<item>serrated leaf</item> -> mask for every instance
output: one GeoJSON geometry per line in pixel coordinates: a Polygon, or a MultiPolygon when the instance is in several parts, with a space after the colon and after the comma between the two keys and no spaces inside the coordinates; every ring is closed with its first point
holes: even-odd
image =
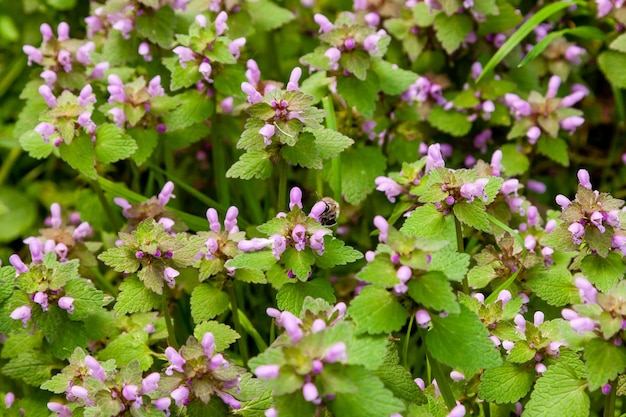
{"type": "Polygon", "coordinates": [[[590,401],[586,391],[586,381],[579,379],[573,369],[566,365],[556,364],[549,367],[538,380],[532,393],[530,399],[525,408],[524,415],[528,417],[560,417],[564,416],[573,417],[585,417],[589,415],[590,401]]]}
{"type": "Polygon", "coordinates": [[[473,27],[472,19],[468,15],[462,14],[456,14],[449,16],[443,13],[435,15],[434,26],[437,38],[441,43],[448,54],[451,54],[460,47],[462,42],[466,39],[467,35],[472,31],[473,27]]]}
{"type": "Polygon", "coordinates": [[[376,74],[372,71],[368,71],[366,81],[362,81],[355,77],[340,77],[337,81],[337,92],[347,101],[350,106],[354,106],[366,119],[371,119],[376,108],[376,104],[378,97],[379,86],[380,82],[376,74]]]}
{"type": "Polygon", "coordinates": [[[528,271],[527,274],[529,277],[527,283],[536,295],[551,305],[561,307],[579,300],[578,290],[573,281],[571,273],[565,268],[545,268],[537,267],[528,271]]]}
{"type": "Polygon", "coordinates": [[[128,249],[124,247],[113,247],[102,253],[97,257],[109,267],[113,267],[115,271],[119,272],[132,273],[138,270],[140,266],[140,261],[134,257],[128,256],[128,249]]]}
{"type": "MultiPolygon", "coordinates": [[[[38,219],[38,205],[35,199],[25,192],[23,188],[15,188],[7,186],[0,186],[0,242],[10,242],[26,234],[38,219]]],[[[0,300],[2,300],[2,290],[0,290],[0,300]]],[[[11,285],[11,292],[13,289],[13,285],[11,285]]],[[[16,274],[13,272],[13,279],[16,274]]]]}
{"type": "Polygon", "coordinates": [[[537,151],[541,154],[560,164],[564,166],[569,166],[569,162],[568,145],[563,139],[559,138],[549,138],[544,136],[540,137],[537,143],[537,151]]]}
{"type": "Polygon", "coordinates": [[[69,145],[63,142],[59,147],[59,151],[61,158],[73,168],[78,171],[90,180],[95,180],[97,177],[97,173],[95,167],[95,153],[91,139],[86,135],[79,135],[69,145]]]}
{"type": "Polygon", "coordinates": [[[516,342],[514,347],[509,353],[507,358],[509,362],[516,363],[525,363],[531,360],[535,356],[536,352],[525,340],[521,340],[516,342]]]}
{"type": "Polygon", "coordinates": [[[175,21],[175,14],[171,7],[157,7],[153,9],[147,7],[142,14],[138,14],[135,22],[137,31],[142,37],[146,38],[164,48],[168,48],[173,40],[175,21]]]}
{"type": "Polygon", "coordinates": [[[427,273],[409,281],[408,286],[408,294],[417,302],[426,307],[439,311],[445,311],[449,313],[460,313],[459,305],[456,300],[456,297],[450,284],[446,276],[441,271],[432,271],[427,273]]]}
{"type": "Polygon", "coordinates": [[[329,403],[329,407],[335,416],[343,416],[376,417],[389,415],[403,411],[405,406],[401,400],[393,396],[392,392],[385,388],[383,383],[375,376],[369,373],[365,368],[355,366],[346,368],[347,375],[357,388],[357,391],[352,393],[338,393],[335,399],[329,403]]]}
{"type": "Polygon", "coordinates": [[[623,278],[626,271],[626,267],[623,262],[623,258],[620,253],[612,252],[605,258],[594,254],[590,254],[584,257],[581,263],[581,269],[590,282],[596,286],[601,291],[606,292],[614,286],[623,278]]]}
{"type": "Polygon", "coordinates": [[[85,318],[89,315],[101,309],[103,304],[104,296],[103,292],[95,288],[93,284],[83,279],[71,279],[65,286],[65,295],[73,298],[74,312],[70,317],[74,320],[80,320],[85,318]]]}
{"type": "Polygon", "coordinates": [[[465,375],[471,375],[480,370],[495,367],[502,363],[500,355],[490,338],[489,334],[477,315],[461,304],[461,312],[457,314],[450,314],[445,317],[432,315],[432,329],[426,333],[426,346],[433,357],[443,363],[461,371],[465,375]]]}
{"type": "Polygon", "coordinates": [[[376,376],[383,382],[388,389],[392,391],[395,396],[407,402],[422,404],[427,401],[421,390],[419,390],[410,373],[403,367],[399,365],[399,358],[395,348],[388,350],[384,356],[383,364],[372,372],[376,376]]]}
{"type": "Polygon", "coordinates": [[[380,81],[380,89],[385,93],[391,95],[397,95],[401,94],[409,88],[418,78],[418,74],[411,71],[405,70],[400,68],[396,65],[381,59],[373,59],[371,62],[371,69],[377,74],[380,81]]]}
{"type": "Polygon", "coordinates": [[[268,282],[263,271],[243,268],[240,268],[235,271],[235,279],[244,282],[251,283],[264,284],[268,282]]]}
{"type": "Polygon", "coordinates": [[[52,369],[56,367],[53,360],[49,355],[30,351],[21,354],[17,357],[12,359],[2,367],[2,374],[14,379],[20,380],[29,385],[37,387],[49,380],[52,369]]]}
{"type": "Polygon", "coordinates": [[[32,158],[39,159],[47,158],[54,150],[56,148],[52,142],[45,143],[41,135],[34,130],[29,130],[19,137],[19,141],[20,145],[32,158]]]}
{"type": "Polygon", "coordinates": [[[607,50],[598,55],[598,64],[600,69],[608,81],[617,88],[626,88],[626,53],[619,52],[611,50],[607,50]]]}
{"type": "Polygon", "coordinates": [[[434,106],[431,110],[428,116],[428,120],[429,124],[443,132],[447,133],[455,137],[459,137],[467,135],[471,129],[473,123],[468,120],[468,115],[454,110],[446,110],[440,106],[434,106]]]}
{"type": "Polygon", "coordinates": [[[464,253],[460,253],[455,250],[449,249],[443,249],[432,254],[432,259],[428,266],[429,271],[441,271],[447,276],[449,280],[456,281],[462,281],[465,277],[469,268],[470,257],[469,254],[464,253]]]}
{"type": "Polygon", "coordinates": [[[198,82],[203,77],[199,70],[198,64],[194,62],[188,62],[186,66],[182,67],[177,56],[163,58],[163,63],[171,73],[170,90],[174,91],[191,86],[198,82]]]}
{"type": "Polygon", "coordinates": [[[203,122],[210,118],[214,111],[214,101],[195,90],[190,90],[174,96],[181,104],[169,113],[169,117],[166,122],[169,131],[174,131],[189,127],[197,123],[203,122]]]}
{"type": "Polygon", "coordinates": [[[502,164],[507,175],[512,177],[524,174],[529,169],[530,163],[528,157],[518,151],[516,145],[512,144],[505,144],[500,148],[502,152],[502,164]]]}
{"type": "Polygon", "coordinates": [[[286,161],[292,165],[298,165],[304,168],[315,169],[322,169],[322,159],[318,152],[316,145],[314,136],[307,132],[305,132],[299,135],[297,142],[294,146],[283,146],[281,149],[281,154],[286,161]]]}
{"type": "Polygon", "coordinates": [[[333,288],[329,281],[321,278],[305,282],[298,281],[286,284],[281,287],[276,296],[277,305],[279,309],[289,311],[295,315],[299,316],[306,297],[321,298],[329,303],[334,304],[336,300],[333,288]]]}
{"type": "Polygon", "coordinates": [[[210,321],[206,321],[199,324],[194,328],[194,336],[197,340],[201,340],[205,333],[210,332],[214,335],[215,340],[216,350],[220,352],[225,350],[238,339],[241,337],[237,332],[227,325],[212,320],[210,321]]]}
{"type": "Polygon", "coordinates": [[[626,369],[626,351],[622,346],[617,346],[613,343],[609,341],[605,341],[599,338],[592,338],[586,345],[584,351],[584,356],[589,382],[589,390],[594,391],[610,381],[613,380],[626,369]]]}
{"type": "Polygon", "coordinates": [[[307,131],[312,133],[315,138],[315,146],[319,155],[323,159],[328,159],[336,157],[345,149],[352,145],[355,142],[350,138],[334,130],[322,127],[311,129],[307,129],[307,131]]]}
{"type": "MultiPolygon", "coordinates": [[[[343,193],[345,201],[351,204],[359,204],[375,189],[375,179],[379,176],[384,175],[386,160],[379,147],[373,147],[367,146],[363,147],[347,149],[341,156],[341,192],[343,193]]],[[[333,180],[331,170],[326,170],[325,175],[332,187],[337,183],[333,180]]]]}
{"type": "Polygon", "coordinates": [[[315,263],[315,258],[310,248],[307,247],[303,250],[299,251],[292,247],[288,247],[286,251],[282,254],[281,259],[283,261],[285,268],[290,269],[297,278],[302,281],[306,281],[311,273],[311,266],[315,263]]]}
{"type": "Polygon", "coordinates": [[[270,1],[262,0],[245,3],[252,20],[252,26],[257,30],[263,32],[275,29],[294,19],[294,14],[290,11],[281,7],[270,1]]]}
{"type": "Polygon", "coordinates": [[[377,256],[373,261],[368,263],[356,276],[357,279],[372,284],[377,287],[386,288],[390,288],[399,283],[400,282],[396,275],[397,271],[395,265],[390,261],[388,256],[377,256]]]}
{"type": "Polygon", "coordinates": [[[226,174],[226,177],[231,178],[251,179],[252,178],[267,179],[271,174],[273,165],[270,160],[270,155],[264,151],[260,150],[251,150],[243,154],[235,164],[230,167],[226,174]]]}
{"type": "Polygon", "coordinates": [[[139,165],[143,164],[152,154],[158,143],[158,134],[155,130],[149,129],[134,128],[127,131],[134,138],[137,148],[137,149],[132,155],[133,160],[139,165]]]}
{"type": "Polygon", "coordinates": [[[137,145],[133,139],[115,125],[106,123],[99,126],[96,130],[95,154],[98,161],[106,164],[115,162],[129,157],[134,154],[137,149],[137,145]]]}
{"type": "Polygon", "coordinates": [[[489,231],[489,222],[484,204],[476,200],[472,203],[464,202],[458,203],[453,206],[453,211],[458,220],[467,225],[479,230],[487,232],[489,231]]]}
{"type": "Polygon", "coordinates": [[[114,309],[117,313],[122,314],[151,311],[160,307],[161,303],[161,296],[147,288],[135,275],[125,278],[120,287],[120,291],[115,304],[114,309]]]}
{"type": "Polygon", "coordinates": [[[526,366],[505,362],[501,366],[487,370],[483,373],[479,387],[479,397],[484,400],[489,402],[504,403],[513,403],[519,400],[528,394],[536,378],[535,370],[526,366]]]}
{"type": "Polygon", "coordinates": [[[445,215],[432,204],[427,203],[413,210],[402,226],[400,231],[410,236],[414,236],[424,238],[433,238],[441,235],[441,231],[444,227],[445,221],[445,215]]]}
{"type": "Polygon", "coordinates": [[[378,288],[371,286],[366,286],[352,301],[347,311],[357,324],[359,330],[373,334],[382,333],[387,333],[400,330],[407,319],[407,312],[399,302],[396,296],[384,289],[378,288]]]}
{"type": "Polygon", "coordinates": [[[217,289],[211,285],[203,283],[194,288],[191,297],[191,314],[194,322],[199,323],[203,321],[209,320],[222,313],[228,309],[230,301],[228,295],[224,292],[217,289]]]}
{"type": "Polygon", "coordinates": [[[111,359],[115,359],[117,367],[127,365],[133,361],[138,361],[140,369],[144,371],[149,369],[153,362],[152,352],[147,344],[148,342],[148,335],[144,330],[140,330],[121,334],[116,338],[108,343],[106,347],[99,351],[97,359],[103,361],[111,359]]]}
{"type": "Polygon", "coordinates": [[[260,250],[262,251],[249,252],[243,253],[226,262],[225,267],[244,268],[256,270],[266,270],[276,263],[277,259],[273,255],[271,250],[260,250]]]}
{"type": "Polygon", "coordinates": [[[363,254],[357,250],[345,244],[341,239],[337,239],[327,234],[324,238],[324,244],[325,250],[322,256],[315,252],[313,253],[315,260],[315,265],[321,268],[327,269],[339,265],[345,265],[362,258],[363,254]]]}

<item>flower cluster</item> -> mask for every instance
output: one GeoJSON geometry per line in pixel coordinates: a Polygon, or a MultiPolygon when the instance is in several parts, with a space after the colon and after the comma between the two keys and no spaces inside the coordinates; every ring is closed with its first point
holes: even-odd
{"type": "MultiPolygon", "coordinates": [[[[166,348],[165,353],[170,365],[165,369],[165,374],[177,381],[170,395],[177,406],[182,407],[187,405],[196,398],[206,404],[215,396],[219,397],[225,404],[234,409],[241,409],[241,403],[234,397],[240,392],[239,385],[245,370],[237,366],[216,350],[215,339],[213,333],[207,332],[203,336],[200,342],[191,336],[179,351],[171,347],[166,348]]],[[[169,408],[170,402],[169,398],[162,400],[161,406],[169,408]]]]}

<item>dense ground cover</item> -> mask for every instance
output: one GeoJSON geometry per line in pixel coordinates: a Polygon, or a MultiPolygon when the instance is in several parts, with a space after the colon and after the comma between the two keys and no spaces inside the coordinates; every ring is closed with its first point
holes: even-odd
{"type": "Polygon", "coordinates": [[[625,108],[622,89],[626,87],[626,7],[618,0],[540,2],[511,0],[356,1],[114,0],[87,3],[74,0],[25,0],[0,6],[0,390],[6,403],[1,415],[55,416],[406,416],[617,416],[625,412],[626,244],[625,108]]]}

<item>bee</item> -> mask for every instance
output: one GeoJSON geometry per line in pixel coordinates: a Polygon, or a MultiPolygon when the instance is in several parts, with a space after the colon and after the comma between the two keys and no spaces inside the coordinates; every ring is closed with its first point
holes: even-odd
{"type": "Polygon", "coordinates": [[[324,197],[320,200],[326,204],[326,208],[321,214],[319,219],[321,224],[325,226],[335,226],[338,215],[339,217],[340,209],[339,204],[333,199],[329,197],[324,197]]]}

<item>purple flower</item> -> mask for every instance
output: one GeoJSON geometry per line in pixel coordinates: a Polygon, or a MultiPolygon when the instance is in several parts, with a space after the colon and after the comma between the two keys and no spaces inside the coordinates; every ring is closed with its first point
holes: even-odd
{"type": "Polygon", "coordinates": [[[315,250],[320,256],[324,254],[325,247],[324,246],[324,236],[331,232],[325,229],[320,229],[313,233],[313,234],[310,238],[310,245],[311,249],[315,250]]]}
{"type": "Polygon", "coordinates": [[[56,417],[71,417],[72,413],[71,409],[64,405],[59,403],[53,402],[48,402],[47,405],[48,409],[53,412],[57,413],[56,417]]]}
{"type": "Polygon", "coordinates": [[[171,399],[168,397],[163,397],[158,399],[157,399],[152,402],[156,409],[164,411],[167,411],[169,416],[169,408],[171,404],[171,399]]]}
{"type": "Polygon", "coordinates": [[[49,307],[48,302],[48,296],[45,292],[39,291],[35,293],[33,297],[33,301],[41,306],[43,312],[44,311],[48,311],[49,307]]]}
{"type": "Polygon", "coordinates": [[[60,22],[58,26],[57,27],[57,40],[60,42],[64,41],[69,39],[69,35],[70,29],[69,24],[65,22],[60,22]]]}
{"type": "Polygon", "coordinates": [[[40,50],[30,45],[24,45],[22,49],[24,53],[28,56],[28,60],[27,65],[30,66],[32,65],[32,62],[34,62],[41,65],[42,64],[43,56],[40,50]]]}
{"type": "Polygon", "coordinates": [[[247,82],[242,82],[241,87],[242,91],[248,95],[248,103],[253,104],[263,101],[263,97],[257,90],[253,85],[247,82]]]}
{"type": "Polygon", "coordinates": [[[288,92],[289,91],[299,91],[299,84],[298,84],[302,74],[302,72],[301,68],[297,67],[295,67],[292,71],[286,88],[288,92]]]}
{"type": "Polygon", "coordinates": [[[175,278],[180,275],[180,272],[175,269],[171,267],[166,267],[164,270],[164,279],[169,287],[171,288],[175,286],[175,278]]]}
{"type": "Polygon", "coordinates": [[[224,223],[225,230],[229,233],[235,233],[239,232],[239,228],[237,226],[238,207],[232,206],[228,208],[225,216],[224,223]]]}
{"type": "Polygon", "coordinates": [[[272,242],[272,252],[274,256],[276,259],[280,259],[280,257],[286,249],[287,240],[281,235],[276,234],[269,237],[272,242]]]}
{"type": "Polygon", "coordinates": [[[373,220],[374,224],[379,231],[380,232],[379,237],[379,241],[382,242],[386,242],[388,235],[389,225],[387,221],[384,217],[383,217],[379,215],[375,216],[373,220]]]}
{"type": "Polygon", "coordinates": [[[501,301],[502,303],[502,308],[510,301],[512,297],[511,293],[507,290],[503,290],[499,292],[497,299],[497,301],[501,301]]]}
{"type": "Polygon", "coordinates": [[[319,394],[316,386],[312,382],[308,382],[303,385],[302,389],[303,395],[305,400],[309,402],[314,402],[319,399],[319,394]]]}
{"type": "Polygon", "coordinates": [[[231,54],[237,59],[240,57],[240,49],[244,47],[246,43],[246,39],[245,37],[242,37],[235,39],[228,45],[228,49],[231,54]]]}
{"type": "Polygon", "coordinates": [[[466,413],[466,409],[465,408],[462,404],[458,404],[448,413],[446,417],[464,417],[466,413]]]}
{"type": "Polygon", "coordinates": [[[582,117],[578,116],[569,116],[571,117],[567,117],[560,121],[560,124],[561,128],[568,131],[570,135],[574,133],[577,127],[581,126],[585,121],[586,120],[582,117]]]}
{"type": "Polygon", "coordinates": [[[223,34],[228,28],[228,26],[226,23],[228,19],[228,15],[225,11],[221,11],[217,16],[215,20],[215,25],[216,35],[219,36],[223,34]]]}
{"type": "Polygon", "coordinates": [[[108,111],[108,114],[111,114],[113,118],[114,123],[120,128],[123,128],[123,126],[127,120],[126,115],[122,109],[118,108],[113,108],[108,111]]]}
{"type": "Polygon", "coordinates": [[[14,254],[9,257],[9,261],[12,266],[16,269],[16,277],[20,275],[21,273],[25,273],[29,272],[29,268],[28,268],[17,254],[14,254]]]}
{"type": "Polygon", "coordinates": [[[40,75],[40,76],[48,86],[52,87],[56,82],[57,80],[57,74],[55,71],[49,70],[44,70],[40,75]]]}
{"type": "Polygon", "coordinates": [[[58,61],[62,66],[64,70],[64,71],[68,73],[72,71],[72,62],[71,55],[70,51],[62,50],[58,52],[57,57],[58,61]]]}
{"type": "Polygon", "coordinates": [[[145,61],[150,62],[148,61],[152,61],[152,57],[150,54],[150,47],[149,43],[145,42],[141,42],[138,48],[138,54],[143,57],[145,61]]]}
{"type": "Polygon", "coordinates": [[[85,65],[90,65],[92,62],[90,55],[95,49],[95,43],[90,41],[83,45],[78,48],[76,54],[76,60],[81,63],[85,65]]]}
{"type": "Polygon", "coordinates": [[[261,128],[259,129],[259,133],[263,136],[265,145],[271,145],[272,141],[271,139],[275,134],[275,125],[273,124],[266,124],[261,128]]]}
{"type": "Polygon", "coordinates": [[[172,51],[178,56],[179,60],[179,62],[182,68],[186,68],[186,63],[195,60],[195,53],[189,48],[181,46],[176,46],[172,51]]]}
{"type": "Polygon", "coordinates": [[[30,320],[31,308],[30,306],[26,305],[27,306],[22,306],[17,308],[11,312],[11,318],[14,320],[22,320],[22,325],[23,323],[24,327],[28,327],[28,320],[30,320]]]}
{"type": "Polygon", "coordinates": [[[125,385],[122,390],[122,396],[128,401],[134,401],[138,398],[139,392],[138,386],[131,384],[128,385],[125,385]]]}
{"type": "Polygon", "coordinates": [[[173,375],[174,370],[181,373],[184,373],[183,365],[185,365],[186,361],[173,347],[167,347],[165,350],[165,354],[170,362],[170,366],[166,368],[165,374],[169,376],[173,375]]]}
{"type": "Polygon", "coordinates": [[[161,79],[160,75],[156,75],[158,76],[153,77],[149,82],[147,90],[148,94],[152,97],[163,96],[165,95],[165,91],[161,85],[161,79]]]}
{"type": "Polygon", "coordinates": [[[380,176],[375,179],[376,186],[377,184],[376,190],[384,192],[389,201],[393,203],[397,200],[395,197],[399,195],[404,191],[403,187],[396,182],[390,178],[384,176],[380,176]]]}
{"type": "Polygon", "coordinates": [[[43,43],[48,42],[55,37],[54,36],[52,29],[49,24],[45,23],[44,23],[40,25],[40,32],[43,38],[43,43]]]}
{"type": "Polygon", "coordinates": [[[215,339],[214,335],[210,332],[206,332],[203,336],[201,342],[202,347],[203,345],[204,352],[206,357],[210,358],[213,356],[213,352],[216,347],[215,344],[215,339]]]}
{"type": "Polygon", "coordinates": [[[167,182],[166,182],[161,191],[158,195],[158,201],[159,205],[163,206],[167,205],[167,204],[171,198],[177,197],[173,194],[174,186],[173,182],[169,181],[167,182]]]}
{"type": "Polygon", "coordinates": [[[279,374],[280,369],[280,365],[273,365],[262,365],[256,368],[254,372],[257,377],[265,379],[270,379],[277,378],[279,374]]]}
{"type": "Polygon", "coordinates": [[[15,395],[11,392],[7,392],[4,397],[5,407],[6,409],[10,409],[15,400],[15,395]]]}
{"type": "Polygon", "coordinates": [[[347,360],[346,351],[346,346],[344,342],[337,342],[332,345],[326,349],[323,359],[324,362],[329,363],[341,362],[343,363],[347,360]]]}
{"type": "Polygon", "coordinates": [[[308,217],[309,217],[316,219],[319,223],[320,219],[320,216],[325,212],[327,208],[327,204],[323,201],[318,201],[311,209],[310,213],[308,217]]]}
{"type": "Polygon", "coordinates": [[[55,108],[57,107],[57,103],[56,98],[53,94],[49,86],[45,84],[44,84],[40,86],[38,90],[40,94],[43,98],[47,105],[51,108],[55,108]]]}
{"type": "Polygon", "coordinates": [[[105,371],[98,361],[90,355],[85,356],[85,364],[90,370],[93,377],[102,382],[106,381],[106,375],[105,371]]]}
{"type": "Polygon", "coordinates": [[[297,251],[301,251],[305,249],[306,241],[306,229],[302,224],[298,224],[293,228],[292,235],[293,240],[294,244],[297,251]]]}
{"type": "Polygon", "coordinates": [[[331,31],[334,29],[334,25],[330,22],[328,18],[321,14],[315,14],[314,16],[314,20],[320,27],[319,32],[322,33],[326,33],[331,31]]]}
{"type": "Polygon", "coordinates": [[[189,390],[187,387],[183,386],[179,386],[179,387],[172,391],[170,395],[174,399],[177,406],[181,407],[188,404],[189,398],[189,390]]]}
{"type": "Polygon", "coordinates": [[[158,372],[154,372],[143,378],[142,383],[142,388],[141,390],[142,394],[147,394],[154,391],[158,388],[158,384],[160,380],[160,375],[158,372]]]}
{"type": "Polygon", "coordinates": [[[430,315],[427,310],[421,309],[419,309],[416,313],[415,317],[418,325],[426,329],[431,321],[431,319],[430,315]]]}
{"type": "Polygon", "coordinates": [[[486,202],[488,198],[486,193],[485,188],[489,180],[488,178],[478,178],[475,182],[471,183],[466,183],[461,186],[460,193],[462,197],[466,198],[470,203],[474,201],[474,197],[480,197],[486,202]]]}
{"type": "Polygon", "coordinates": [[[540,128],[536,126],[531,126],[526,133],[527,138],[529,139],[529,144],[534,145],[537,141],[541,135],[541,130],[540,128]]]}
{"type": "Polygon", "coordinates": [[[73,306],[74,298],[66,296],[62,297],[58,300],[58,305],[60,309],[66,310],[69,314],[73,314],[74,310],[74,304],[73,306]]]}
{"type": "Polygon", "coordinates": [[[333,70],[338,70],[339,66],[339,61],[341,57],[341,51],[335,47],[331,47],[323,54],[329,59],[330,63],[330,69],[333,70]]]}
{"type": "Polygon", "coordinates": [[[592,332],[595,328],[595,322],[591,318],[583,317],[578,317],[570,320],[570,324],[573,330],[580,334],[586,331],[592,332]]]}
{"type": "Polygon", "coordinates": [[[216,394],[221,398],[224,403],[234,409],[240,409],[242,404],[238,401],[230,394],[219,390],[215,390],[216,394]]]}

